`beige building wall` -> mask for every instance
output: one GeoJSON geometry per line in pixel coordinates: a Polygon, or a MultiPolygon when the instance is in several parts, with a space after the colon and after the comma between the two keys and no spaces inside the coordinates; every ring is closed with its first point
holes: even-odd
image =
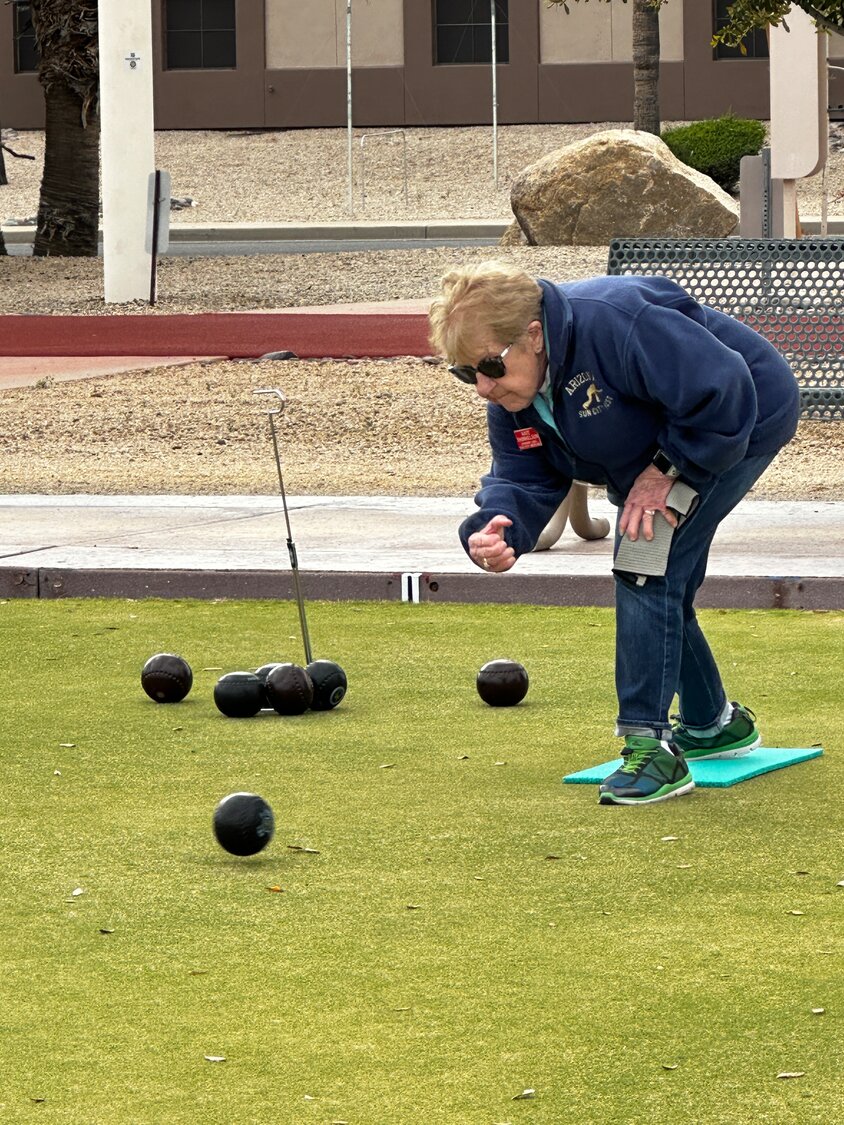
{"type": "MultiPolygon", "coordinates": [[[[540,10],[540,54],[542,63],[628,62],[632,60],[632,4],[583,2],[570,2],[568,15],[560,4],[551,6],[543,4],[540,10]]],[[[660,13],[661,60],[666,61],[683,61],[683,0],[669,0],[660,13]]]]}
{"type": "MultiPolygon", "coordinates": [[[[341,67],[346,65],[346,0],[287,0],[266,0],[266,64],[268,69],[323,68],[341,67]]],[[[352,0],[352,64],[361,67],[402,66],[404,59],[403,0],[352,0]]]]}

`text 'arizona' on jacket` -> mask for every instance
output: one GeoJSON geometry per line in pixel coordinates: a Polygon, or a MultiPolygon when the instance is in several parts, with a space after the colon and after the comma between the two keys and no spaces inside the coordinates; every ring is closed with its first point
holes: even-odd
{"type": "Polygon", "coordinates": [[[753,329],[718,311],[701,305],[667,277],[611,277],[559,285],[540,279],[554,426],[547,421],[534,404],[516,414],[488,403],[487,420],[493,463],[475,498],[480,509],[460,526],[462,542],[499,513],[514,521],[504,534],[518,555],[529,551],[575,479],[606,486],[613,499],[622,499],[658,449],[662,449],[688,482],[700,488],[747,456],[775,452],[795,434],[800,396],[793,373],[776,349],[753,329]]]}

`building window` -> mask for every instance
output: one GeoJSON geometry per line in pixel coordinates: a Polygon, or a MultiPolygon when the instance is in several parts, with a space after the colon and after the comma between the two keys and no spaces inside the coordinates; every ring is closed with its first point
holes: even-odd
{"type": "MultiPolygon", "coordinates": [[[[492,58],[491,19],[491,0],[435,0],[435,64],[440,65],[491,63],[492,58]]],[[[495,0],[496,38],[496,62],[509,62],[508,0],[495,0]]]]}
{"type": "Polygon", "coordinates": [[[23,3],[19,1],[13,4],[14,21],[13,30],[14,52],[14,68],[16,73],[37,71],[39,58],[31,15],[31,7],[29,3],[23,3]]]}
{"type": "Polygon", "coordinates": [[[166,69],[227,69],[236,67],[236,25],[235,0],[165,0],[166,69]]]}
{"type": "MultiPolygon", "coordinates": [[[[713,54],[715,59],[757,59],[769,57],[768,41],[765,29],[756,29],[742,39],[743,53],[740,46],[730,47],[720,43],[716,45],[713,54]]],[[[733,4],[735,0],[715,0],[713,22],[715,32],[720,31],[729,21],[727,10],[733,4]]]]}

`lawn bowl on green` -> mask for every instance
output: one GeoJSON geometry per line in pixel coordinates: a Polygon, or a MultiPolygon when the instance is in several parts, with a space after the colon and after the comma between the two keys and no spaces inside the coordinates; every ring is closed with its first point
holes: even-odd
{"type": "Polygon", "coordinates": [[[220,712],[229,718],[246,718],[255,716],[262,708],[264,701],[264,688],[257,674],[243,671],[234,671],[223,675],[215,685],[213,695],[215,705],[220,712]]]}
{"type": "Polygon", "coordinates": [[[180,702],[190,691],[193,681],[192,669],[186,660],[177,654],[167,653],[160,653],[148,658],[141,671],[141,684],[147,695],[157,703],[171,703],[180,702]]]}
{"type": "Polygon", "coordinates": [[[266,689],[266,681],[268,673],[273,669],[279,666],[283,661],[275,661],[267,662],[255,669],[255,674],[259,679],[261,690],[261,710],[265,712],[271,712],[275,713],[267,698],[266,689]]]}
{"type": "Polygon", "coordinates": [[[521,663],[509,659],[496,659],[483,664],[476,677],[476,688],[482,700],[492,707],[508,707],[515,706],[521,702],[527,693],[529,685],[528,673],[521,663]]]}
{"type": "Polygon", "coordinates": [[[310,662],[305,669],[312,682],[313,688],[313,698],[311,704],[311,709],[317,711],[330,710],[338,706],[345,696],[347,691],[348,683],[345,672],[341,666],[329,660],[319,659],[310,662]]]}
{"type": "Polygon", "coordinates": [[[270,842],[274,834],[274,816],[269,804],[257,794],[246,792],[237,792],[228,795],[219,802],[213,814],[213,832],[220,846],[231,854],[239,856],[251,856],[263,850],[270,842]]]}
{"type": "MultiPolygon", "coordinates": [[[[689,766],[696,788],[727,788],[754,777],[819,757],[824,753],[821,747],[805,748],[759,748],[750,753],[738,758],[689,761],[689,766]]],[[[568,775],[563,778],[563,783],[600,783],[623,764],[623,758],[618,758],[568,775]]]]}
{"type": "Polygon", "coordinates": [[[283,661],[272,661],[262,665],[255,670],[255,675],[257,675],[260,681],[263,691],[266,687],[266,677],[271,670],[279,665],[283,661]]]}
{"type": "Polygon", "coordinates": [[[286,662],[277,665],[266,674],[264,693],[267,703],[280,715],[300,715],[309,709],[313,700],[314,690],[313,684],[305,668],[292,662],[286,662]]]}

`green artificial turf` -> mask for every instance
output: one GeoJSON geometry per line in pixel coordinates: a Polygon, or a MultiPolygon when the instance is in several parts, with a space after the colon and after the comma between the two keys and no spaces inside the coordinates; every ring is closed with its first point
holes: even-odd
{"type": "Polygon", "coordinates": [[[348,696],[334,712],[231,721],[215,711],[211,690],[220,674],[276,660],[303,660],[294,604],[12,600],[0,604],[4,656],[0,905],[3,920],[0,983],[0,1120],[14,1122],[368,1125],[620,1122],[832,1122],[844,1114],[840,1065],[844,1010],[844,879],[840,695],[844,613],[709,612],[702,615],[733,696],[755,708],[768,745],[825,746],[823,758],[738,785],[640,809],[599,807],[591,787],[561,785],[562,775],[614,756],[613,617],[609,610],[381,603],[308,605],[315,654],[341,662],[349,677],[348,696]],[[235,789],[260,792],[275,810],[277,836],[263,854],[242,860],[221,851],[210,830],[218,799],[235,789]],[[480,702],[473,683],[480,664],[503,655],[522,661],[532,677],[528,697],[518,708],[493,709],[480,702]],[[194,668],[194,689],[180,705],[156,705],[141,692],[138,673],[147,656],[179,651],[194,668]]]}

